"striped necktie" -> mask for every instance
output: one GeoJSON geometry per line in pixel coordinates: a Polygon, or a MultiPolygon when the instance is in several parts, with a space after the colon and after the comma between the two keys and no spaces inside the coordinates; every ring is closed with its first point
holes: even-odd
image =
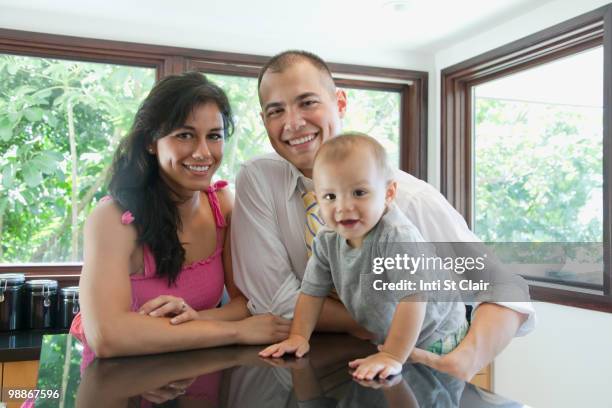
{"type": "Polygon", "coordinates": [[[306,212],[306,221],[304,229],[304,235],[308,256],[309,258],[312,254],[312,243],[320,227],[324,225],[324,222],[319,213],[319,206],[314,192],[310,191],[302,194],[303,201],[306,212]]]}

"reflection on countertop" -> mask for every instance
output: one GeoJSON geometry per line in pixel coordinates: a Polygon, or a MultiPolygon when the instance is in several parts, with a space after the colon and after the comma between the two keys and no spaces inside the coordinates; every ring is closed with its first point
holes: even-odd
{"type": "Polygon", "coordinates": [[[67,333],[69,329],[53,329],[37,330],[29,329],[25,330],[0,332],[0,362],[18,361],[35,360],[39,359],[43,337],[48,334],[60,334],[67,333]]]}
{"type": "Polygon", "coordinates": [[[523,405],[482,390],[455,378],[420,365],[405,364],[402,374],[383,381],[358,382],[351,378],[347,364],[352,359],[365,356],[375,351],[373,344],[345,335],[317,334],[313,337],[311,351],[305,358],[261,359],[257,354],[261,347],[228,347],[145,356],[95,360],[88,366],[84,366],[81,356],[83,348],[71,335],[46,335],[43,342],[37,388],[41,390],[59,390],[59,399],[38,398],[36,407],[172,407],[418,407],[492,407],[517,408],[523,405]]]}

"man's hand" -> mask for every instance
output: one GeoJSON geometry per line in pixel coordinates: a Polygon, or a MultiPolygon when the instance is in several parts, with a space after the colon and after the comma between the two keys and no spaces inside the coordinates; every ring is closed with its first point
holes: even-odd
{"type": "Polygon", "coordinates": [[[280,343],[274,344],[261,351],[259,354],[262,357],[271,357],[278,358],[287,353],[294,353],[296,357],[300,358],[308,352],[310,347],[307,339],[299,335],[292,334],[284,341],[280,343]]]}
{"type": "Polygon", "coordinates": [[[354,378],[361,380],[372,380],[377,376],[382,379],[385,379],[391,375],[395,375],[401,373],[403,365],[389,354],[381,351],[362,359],[357,359],[350,362],[348,366],[356,370],[352,374],[354,378]]]}

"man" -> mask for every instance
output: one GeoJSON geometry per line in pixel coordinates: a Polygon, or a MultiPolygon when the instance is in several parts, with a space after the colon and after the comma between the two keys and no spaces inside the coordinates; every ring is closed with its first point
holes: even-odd
{"type": "MultiPolygon", "coordinates": [[[[271,143],[276,152],[244,163],[236,179],[236,198],[231,230],[234,280],[247,299],[251,314],[271,313],[291,319],[308,258],[304,235],[306,212],[303,197],[313,189],[311,175],[315,155],[322,143],[339,133],[347,105],[347,98],[342,90],[336,89],[328,67],[318,56],[302,51],[287,51],[272,58],[261,70],[258,81],[261,115],[271,143]]],[[[494,358],[514,337],[531,331],[535,323],[535,313],[530,303],[482,304],[476,307],[469,333],[454,351],[442,357],[417,349],[410,358],[467,380],[471,378],[494,358]]],[[[397,205],[421,232],[427,242],[473,242],[478,240],[468,228],[466,223],[438,191],[428,184],[399,170],[396,176],[398,182],[397,205]]],[[[327,297],[317,326],[317,330],[347,332],[366,339],[369,334],[357,325],[340,302],[327,297]]]]}

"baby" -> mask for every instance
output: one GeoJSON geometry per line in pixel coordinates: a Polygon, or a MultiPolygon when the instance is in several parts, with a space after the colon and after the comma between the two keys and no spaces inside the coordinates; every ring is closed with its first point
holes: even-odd
{"type": "MultiPolygon", "coordinates": [[[[403,364],[416,346],[441,354],[450,352],[463,338],[467,329],[464,304],[459,302],[424,302],[425,295],[417,290],[401,295],[402,299],[375,292],[371,285],[382,276],[373,272],[373,260],[377,257],[395,258],[398,253],[398,244],[424,242],[420,233],[393,202],[396,194],[397,186],[384,149],[375,139],[363,134],[350,133],[331,138],[319,150],[314,161],[313,176],[316,196],[325,225],[318,233],[313,244],[313,252],[306,267],[289,337],[285,341],[270,346],[259,353],[264,357],[280,357],[286,353],[294,353],[299,358],[309,351],[309,339],[315,327],[326,297],[334,287],[338,296],[357,323],[374,335],[373,341],[379,344],[379,353],[349,362],[354,378],[370,380],[377,376],[382,378],[401,373],[403,364]]],[[[414,280],[421,276],[417,273],[412,275],[406,272],[404,277],[414,280]]]]}

